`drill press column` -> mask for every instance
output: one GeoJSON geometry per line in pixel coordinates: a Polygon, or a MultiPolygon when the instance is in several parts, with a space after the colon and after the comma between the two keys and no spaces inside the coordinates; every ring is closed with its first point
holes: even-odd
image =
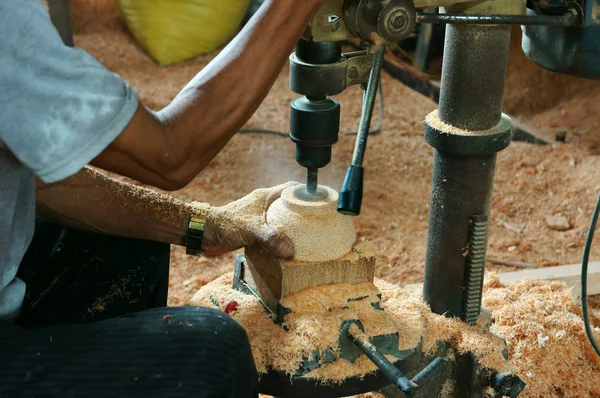
{"type": "Polygon", "coordinates": [[[439,111],[435,111],[426,118],[425,138],[435,151],[423,296],[434,312],[460,318],[465,322],[474,323],[480,312],[490,210],[497,152],[507,147],[510,143],[511,125],[510,119],[501,113],[510,39],[510,26],[490,25],[447,25],[446,31],[439,111]]]}

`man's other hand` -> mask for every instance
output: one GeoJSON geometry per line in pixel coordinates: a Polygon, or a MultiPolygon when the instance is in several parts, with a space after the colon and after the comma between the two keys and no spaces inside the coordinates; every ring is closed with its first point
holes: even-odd
{"type": "Polygon", "coordinates": [[[268,225],[266,221],[266,213],[270,205],[279,198],[283,190],[291,186],[300,184],[296,182],[291,182],[274,187],[256,190],[241,199],[221,207],[212,208],[207,220],[204,236],[204,255],[218,255],[258,243],[274,255],[283,258],[292,258],[294,254],[293,244],[287,236],[268,225]]]}

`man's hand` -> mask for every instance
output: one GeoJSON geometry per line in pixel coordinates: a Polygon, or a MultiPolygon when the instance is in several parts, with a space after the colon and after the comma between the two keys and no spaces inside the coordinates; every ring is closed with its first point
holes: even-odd
{"type": "Polygon", "coordinates": [[[287,236],[267,225],[266,218],[266,211],[273,202],[280,197],[283,190],[299,183],[291,182],[276,187],[256,190],[239,200],[220,207],[212,208],[207,220],[207,224],[204,234],[204,254],[213,255],[221,254],[258,243],[274,255],[284,258],[291,258],[294,254],[292,242],[287,236]]]}
{"type": "MultiPolygon", "coordinates": [[[[77,229],[119,236],[163,242],[182,246],[186,245],[189,219],[195,212],[194,204],[185,202],[155,191],[113,179],[88,168],[67,179],[54,184],[39,183],[36,197],[38,214],[47,219],[77,229]]],[[[208,255],[218,255],[255,244],[259,244],[278,257],[293,258],[293,245],[289,238],[266,224],[266,211],[287,187],[299,184],[293,182],[271,188],[259,189],[234,202],[221,207],[212,207],[208,216],[204,236],[204,253],[208,255]]]]}

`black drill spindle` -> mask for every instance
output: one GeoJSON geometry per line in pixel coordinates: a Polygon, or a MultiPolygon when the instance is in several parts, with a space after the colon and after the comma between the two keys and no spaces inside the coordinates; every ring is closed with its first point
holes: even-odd
{"type": "Polygon", "coordinates": [[[307,179],[306,188],[307,192],[313,195],[316,195],[317,191],[318,183],[318,169],[315,167],[308,167],[307,170],[307,179]]]}

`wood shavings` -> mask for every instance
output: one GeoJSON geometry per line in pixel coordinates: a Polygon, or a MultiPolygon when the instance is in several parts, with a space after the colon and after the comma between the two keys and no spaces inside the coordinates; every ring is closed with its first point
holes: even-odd
{"type": "Polygon", "coordinates": [[[561,282],[556,282],[525,280],[504,287],[499,284],[497,276],[492,274],[487,279],[483,303],[492,313],[492,330],[505,338],[508,345],[510,362],[514,365],[516,372],[528,385],[522,397],[600,397],[600,360],[594,352],[585,335],[579,304],[561,282]]]}
{"type": "Polygon", "coordinates": [[[453,381],[449,380],[447,380],[443,385],[441,390],[439,394],[438,393],[438,398],[453,398],[454,388],[455,390],[455,385],[453,381]]]}
{"type": "MultiPolygon", "coordinates": [[[[308,377],[323,380],[331,379],[331,375],[336,375],[334,381],[342,381],[349,375],[358,375],[362,377],[366,376],[377,371],[377,369],[374,365],[373,362],[363,355],[357,359],[354,363],[344,359],[340,359],[330,364],[327,364],[320,368],[314,370],[305,376],[308,377]]],[[[389,355],[384,355],[388,360],[393,361],[393,357],[389,355]]]]}
{"type": "MultiPolygon", "coordinates": [[[[452,319],[433,313],[419,300],[417,305],[427,308],[421,312],[425,323],[424,327],[423,348],[424,352],[431,354],[436,350],[439,342],[444,341],[451,341],[456,350],[460,353],[474,352],[479,358],[482,366],[497,370],[501,373],[507,373],[513,370],[501,355],[504,347],[502,340],[487,330],[484,316],[480,317],[477,324],[473,326],[468,325],[455,318],[452,319]]],[[[404,290],[386,282],[378,280],[377,285],[380,289],[384,297],[384,303],[386,310],[390,304],[389,312],[395,317],[398,310],[402,311],[400,317],[410,315],[398,308],[408,301],[406,296],[402,297],[396,303],[389,303],[385,298],[394,296],[398,294],[409,295],[404,290]]],[[[420,298],[420,291],[410,291],[410,295],[416,298],[420,298]]]]}
{"type": "MultiPolygon", "coordinates": [[[[368,336],[399,334],[398,349],[403,350],[412,349],[422,342],[425,353],[432,353],[439,342],[450,341],[458,352],[474,352],[480,359],[483,366],[505,373],[510,372],[511,368],[502,356],[503,344],[502,340],[488,331],[483,323],[473,326],[432,313],[420,298],[418,292],[410,292],[378,279],[375,284],[365,283],[356,285],[342,284],[317,286],[291,295],[281,301],[282,305],[292,311],[284,317],[283,327],[275,324],[265,311],[258,299],[231,289],[232,275],[228,274],[202,288],[192,299],[189,304],[216,307],[224,311],[228,303],[234,301],[239,304],[231,316],[243,325],[247,331],[258,370],[263,373],[272,368],[292,374],[299,368],[304,358],[311,356],[313,352],[329,348],[337,350],[340,326],[344,320],[357,319],[361,321],[368,336]],[[372,303],[377,303],[380,291],[383,311],[374,310],[372,303]]],[[[338,382],[352,376],[364,376],[377,370],[375,365],[364,356],[354,363],[341,359],[310,372],[306,377],[314,377],[325,381],[338,382]]]]}
{"type": "Polygon", "coordinates": [[[438,110],[434,110],[434,111],[428,114],[425,119],[426,122],[437,130],[446,134],[458,135],[463,136],[477,136],[493,134],[498,133],[503,131],[503,124],[501,123],[497,126],[491,129],[485,130],[474,131],[462,129],[458,127],[450,125],[441,120],[439,116],[438,110]]]}
{"type": "MultiPolygon", "coordinates": [[[[522,281],[508,287],[501,286],[496,276],[491,274],[485,287],[484,304],[491,312],[492,331],[504,337],[508,344],[510,365],[502,359],[503,344],[499,336],[485,331],[485,317],[481,317],[477,325],[469,326],[455,319],[450,319],[431,313],[420,300],[418,291],[408,291],[381,280],[376,280],[376,284],[322,286],[292,295],[286,304],[297,313],[297,318],[287,320],[290,328],[306,335],[298,339],[289,336],[266,316],[260,303],[255,298],[230,290],[231,275],[224,276],[202,289],[194,298],[193,303],[214,306],[217,296],[221,301],[217,307],[223,309],[227,302],[236,300],[240,307],[231,315],[247,329],[259,371],[264,371],[270,362],[291,372],[299,365],[301,358],[314,348],[306,350],[307,345],[322,347],[334,344],[337,337],[335,333],[327,335],[328,328],[335,327],[336,322],[318,321],[319,330],[314,329],[315,315],[327,308],[323,303],[339,305],[344,303],[344,297],[371,296],[380,290],[385,311],[392,319],[400,334],[400,350],[414,347],[419,341],[418,336],[424,335],[424,350],[432,350],[439,341],[451,340],[458,352],[475,352],[483,366],[498,370],[500,373],[515,372],[529,384],[521,397],[550,397],[557,396],[592,397],[600,395],[600,362],[585,337],[578,304],[564,285],[556,282],[522,281]],[[557,377],[555,369],[560,369],[567,377],[557,377]]],[[[340,360],[314,371],[309,375],[333,381],[342,380],[349,375],[365,375],[375,370],[370,362],[363,358],[354,364],[340,360]]],[[[381,329],[365,330],[370,334],[384,333],[381,329]]],[[[382,320],[371,319],[376,324],[382,320]]]]}
{"type": "MultiPolygon", "coordinates": [[[[357,285],[339,284],[314,287],[291,295],[282,301],[282,305],[292,311],[284,319],[284,326],[291,331],[286,332],[284,327],[278,325],[267,315],[258,299],[231,289],[232,274],[227,274],[202,288],[191,300],[189,304],[215,307],[224,311],[228,303],[235,301],[239,304],[230,315],[244,326],[248,334],[258,371],[263,373],[271,368],[293,373],[300,367],[303,359],[322,349],[337,347],[340,327],[344,320],[359,319],[363,324],[368,335],[389,335],[400,329],[405,333],[417,332],[410,339],[403,333],[399,349],[409,349],[415,347],[419,342],[421,322],[417,313],[411,318],[400,320],[387,316],[387,312],[375,310],[371,303],[377,303],[379,291],[371,282],[357,285]],[[411,325],[416,320],[418,325],[411,325]]],[[[375,364],[364,360],[355,368],[342,363],[327,367],[330,371],[316,373],[331,381],[342,380],[351,375],[365,375],[376,370],[375,364]]],[[[421,308],[414,307],[417,311],[421,308]]]]}

